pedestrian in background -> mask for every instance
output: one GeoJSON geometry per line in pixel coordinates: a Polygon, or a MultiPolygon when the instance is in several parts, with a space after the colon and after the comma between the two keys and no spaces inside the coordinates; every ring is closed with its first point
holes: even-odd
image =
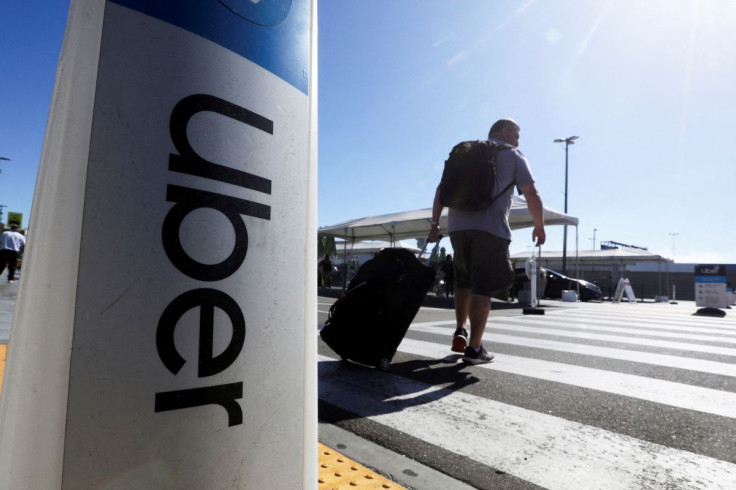
{"type": "Polygon", "coordinates": [[[333,266],[328,254],[325,254],[323,260],[319,262],[319,266],[321,271],[322,284],[320,285],[327,288],[331,287],[331,277],[333,270],[333,266]]]}
{"type": "Polygon", "coordinates": [[[24,235],[17,231],[18,225],[12,224],[9,230],[4,231],[0,237],[0,263],[1,267],[0,276],[7,265],[8,271],[8,283],[13,283],[15,280],[15,276],[18,260],[24,249],[26,240],[24,235]]]}
{"type": "Polygon", "coordinates": [[[453,259],[451,254],[448,254],[445,259],[442,265],[442,270],[445,274],[444,278],[445,284],[445,290],[447,298],[454,295],[454,282],[455,278],[454,269],[454,264],[453,259]]]}
{"type": "MultiPolygon", "coordinates": [[[[462,360],[470,364],[490,363],[494,356],[483,347],[482,340],[490,310],[492,296],[504,300],[508,299],[508,290],[513,282],[513,271],[509,256],[509,247],[512,236],[508,220],[513,196],[513,183],[525,198],[534,222],[532,239],[538,245],[544,244],[546,237],[544,226],[543,204],[535,185],[530,166],[525,156],[517,149],[520,136],[520,126],[511,119],[502,119],[494,123],[489,132],[489,141],[514,147],[498,151],[496,155],[497,172],[494,187],[494,193],[507,189],[495,199],[488,208],[478,211],[466,211],[450,208],[448,215],[448,230],[455,256],[455,308],[457,327],[452,343],[452,351],[465,353],[462,360]],[[470,320],[470,335],[465,327],[470,320]]],[[[436,243],[439,233],[439,220],[444,206],[440,202],[440,187],[438,186],[433,205],[432,227],[427,241],[436,243]]]]}

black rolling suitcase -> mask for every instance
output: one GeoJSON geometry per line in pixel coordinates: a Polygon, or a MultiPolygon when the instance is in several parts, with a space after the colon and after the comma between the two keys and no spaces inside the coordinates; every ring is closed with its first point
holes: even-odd
{"type": "Polygon", "coordinates": [[[351,281],[344,295],[334,303],[320,335],[326,344],[344,359],[376,367],[384,371],[388,370],[391,361],[432,284],[435,277],[435,271],[424,265],[408,250],[397,248],[383,250],[360,267],[356,275],[351,281]]]}

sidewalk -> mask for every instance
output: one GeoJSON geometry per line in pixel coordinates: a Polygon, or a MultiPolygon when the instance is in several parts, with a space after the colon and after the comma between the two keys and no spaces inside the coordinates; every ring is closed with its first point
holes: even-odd
{"type": "MultiPolygon", "coordinates": [[[[346,489],[441,490],[465,490],[470,488],[451,479],[445,475],[360,438],[351,433],[325,423],[319,422],[319,477],[318,490],[346,489]],[[397,481],[411,479],[411,486],[404,487],[391,480],[393,474],[397,481]],[[338,452],[336,448],[346,453],[338,452]]],[[[0,397],[2,393],[3,379],[8,350],[12,348],[9,344],[15,305],[18,289],[18,281],[12,284],[0,283],[0,397]]]]}
{"type": "Polygon", "coordinates": [[[4,281],[0,281],[0,345],[4,345],[8,344],[14,311],[19,281],[9,284],[4,281]]]}

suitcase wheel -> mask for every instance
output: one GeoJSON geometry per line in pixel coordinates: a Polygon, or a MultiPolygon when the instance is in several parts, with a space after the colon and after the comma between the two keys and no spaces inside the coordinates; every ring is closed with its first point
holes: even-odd
{"type": "Polygon", "coordinates": [[[379,370],[385,372],[389,371],[390,365],[390,361],[388,358],[384,357],[385,358],[381,358],[381,359],[378,366],[379,370]]]}

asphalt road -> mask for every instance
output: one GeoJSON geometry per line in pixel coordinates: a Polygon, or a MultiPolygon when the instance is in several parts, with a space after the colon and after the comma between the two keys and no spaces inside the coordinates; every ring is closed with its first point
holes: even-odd
{"type": "MultiPolygon", "coordinates": [[[[523,315],[520,309],[494,309],[483,342],[497,357],[493,364],[467,367],[448,349],[455,322],[452,309],[421,308],[386,373],[343,361],[320,340],[320,419],[479,489],[553,488],[558,489],[736,489],[736,315],[729,309],[725,319],[693,316],[697,309],[693,302],[642,304],[544,302],[545,315],[523,315]]],[[[319,322],[324,322],[333,299],[320,297],[319,322]]]]}

